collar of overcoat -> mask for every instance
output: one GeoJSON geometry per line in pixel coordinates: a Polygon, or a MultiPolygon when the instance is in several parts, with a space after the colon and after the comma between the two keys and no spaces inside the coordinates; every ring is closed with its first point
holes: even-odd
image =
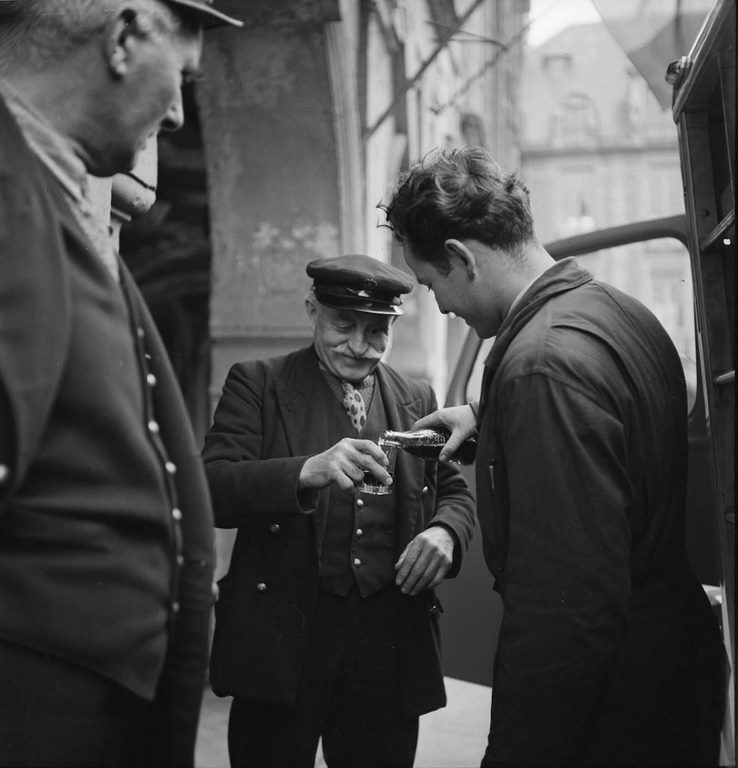
{"type": "Polygon", "coordinates": [[[500,328],[490,351],[485,361],[480,400],[480,417],[486,406],[491,382],[509,346],[518,333],[541,308],[547,302],[554,297],[574,289],[594,279],[592,274],[579,266],[575,259],[569,258],[560,261],[547,270],[530,285],[511,312],[506,316],[500,328]]]}

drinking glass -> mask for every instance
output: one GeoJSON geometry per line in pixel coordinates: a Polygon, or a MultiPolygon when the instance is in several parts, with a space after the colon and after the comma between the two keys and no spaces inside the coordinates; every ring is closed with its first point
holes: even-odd
{"type": "MultiPolygon", "coordinates": [[[[357,486],[358,490],[362,493],[373,495],[384,495],[392,493],[393,484],[388,486],[375,477],[371,472],[366,471],[363,479],[357,486]]],[[[394,482],[395,463],[399,444],[393,440],[386,438],[381,434],[378,440],[378,445],[383,451],[388,459],[387,471],[392,477],[394,482]]]]}

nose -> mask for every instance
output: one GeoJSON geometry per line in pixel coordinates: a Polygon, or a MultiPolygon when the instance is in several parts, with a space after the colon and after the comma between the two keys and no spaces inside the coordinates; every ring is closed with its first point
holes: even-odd
{"type": "Polygon", "coordinates": [[[363,356],[369,346],[365,330],[361,328],[357,328],[350,336],[348,340],[348,345],[352,354],[358,357],[363,356]]]}
{"type": "Polygon", "coordinates": [[[165,114],[161,122],[161,129],[168,131],[175,131],[181,128],[184,123],[184,115],[181,91],[178,89],[175,99],[165,114]]]}

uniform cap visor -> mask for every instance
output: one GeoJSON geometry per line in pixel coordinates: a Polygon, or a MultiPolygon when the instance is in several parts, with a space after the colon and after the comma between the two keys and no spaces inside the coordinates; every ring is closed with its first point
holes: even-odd
{"type": "Polygon", "coordinates": [[[239,27],[243,27],[243,21],[237,19],[229,16],[208,5],[204,2],[196,0],[170,0],[171,4],[184,6],[204,16],[203,23],[203,27],[207,28],[225,25],[229,25],[239,27]]]}
{"type": "Polygon", "coordinates": [[[363,303],[351,302],[343,302],[337,299],[324,299],[318,298],[319,303],[323,305],[334,309],[345,310],[362,313],[369,314],[393,316],[399,316],[405,313],[399,307],[383,305],[370,302],[363,303]]]}
{"type": "Polygon", "coordinates": [[[371,295],[367,292],[354,289],[348,287],[314,282],[313,289],[315,296],[320,303],[329,307],[365,313],[395,316],[404,314],[400,307],[401,301],[398,297],[391,295],[371,295]]]}
{"type": "Polygon", "coordinates": [[[316,291],[315,298],[324,306],[333,309],[346,309],[352,312],[361,312],[370,315],[387,315],[396,316],[404,314],[403,310],[397,305],[374,301],[358,301],[355,299],[345,299],[335,296],[328,296],[322,295],[316,291]]]}

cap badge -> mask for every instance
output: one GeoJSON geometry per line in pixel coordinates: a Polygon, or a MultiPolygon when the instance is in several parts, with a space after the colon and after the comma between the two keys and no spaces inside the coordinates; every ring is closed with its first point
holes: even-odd
{"type": "Polygon", "coordinates": [[[363,282],[363,287],[364,291],[370,291],[376,289],[378,285],[377,281],[373,278],[366,278],[363,282]]]}

